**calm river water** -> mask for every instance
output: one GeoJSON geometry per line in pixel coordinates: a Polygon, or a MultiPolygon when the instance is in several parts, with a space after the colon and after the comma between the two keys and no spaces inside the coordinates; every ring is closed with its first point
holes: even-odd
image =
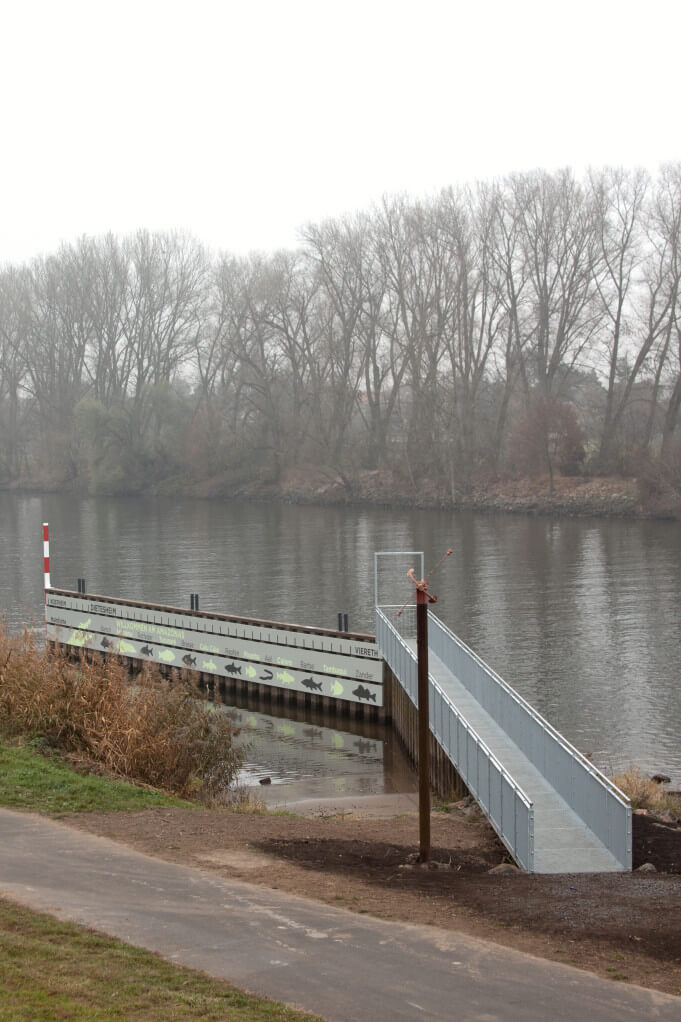
{"type": "Polygon", "coordinates": [[[348,614],[351,629],[373,631],[373,555],[375,550],[424,550],[428,567],[450,546],[455,551],[430,584],[439,597],[436,613],[562,732],[608,773],[633,762],[646,770],[666,772],[681,785],[681,523],[587,519],[578,520],[357,508],[328,508],[259,503],[131,498],[90,498],[0,493],[0,605],[13,629],[42,617],[42,520],[51,523],[52,584],[75,589],[77,576],[85,576],[89,592],[189,606],[189,593],[199,592],[202,609],[335,627],[339,610],[348,614]]]}

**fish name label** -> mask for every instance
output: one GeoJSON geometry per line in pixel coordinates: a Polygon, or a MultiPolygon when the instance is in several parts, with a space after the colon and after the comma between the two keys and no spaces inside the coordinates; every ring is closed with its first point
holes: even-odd
{"type": "Polygon", "coordinates": [[[291,637],[302,634],[308,639],[329,637],[265,627],[259,630],[263,640],[254,638],[257,626],[239,626],[249,635],[225,634],[213,625],[236,624],[206,617],[194,617],[153,608],[129,608],[137,612],[137,617],[127,617],[125,603],[107,604],[85,598],[54,596],[48,593],[45,608],[47,638],[52,641],[105,654],[114,653],[150,662],[286,689],[378,706],[383,706],[382,659],[353,656],[343,651],[321,650],[292,643],[291,637]],[[284,645],[272,641],[278,635],[287,637],[284,645]]]}
{"type": "Polygon", "coordinates": [[[196,631],[226,638],[252,639],[258,642],[270,642],[276,644],[379,661],[382,665],[383,659],[375,642],[348,639],[335,635],[325,635],[303,630],[298,630],[293,626],[282,628],[266,623],[233,621],[205,614],[197,615],[186,614],[179,610],[151,604],[142,606],[117,602],[109,602],[104,598],[100,599],[48,591],[45,606],[89,614],[104,615],[126,621],[177,629],[186,633],[196,631]]]}

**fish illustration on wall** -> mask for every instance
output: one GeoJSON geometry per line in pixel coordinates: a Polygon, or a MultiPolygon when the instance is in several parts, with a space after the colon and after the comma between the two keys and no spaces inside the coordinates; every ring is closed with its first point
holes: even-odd
{"type": "Polygon", "coordinates": [[[334,696],[341,696],[344,691],[344,687],[339,681],[334,681],[331,685],[331,694],[334,696]]]}
{"type": "Polygon", "coordinates": [[[154,656],[154,649],[146,645],[140,649],[141,654],[148,656],[154,656]]]}
{"type": "Polygon", "coordinates": [[[91,623],[91,618],[86,621],[80,623],[77,629],[73,631],[70,637],[66,640],[66,644],[82,647],[93,638],[93,634],[87,631],[91,623]]]}
{"type": "Polygon", "coordinates": [[[211,660],[207,661],[202,661],[202,668],[208,671],[213,671],[217,670],[215,663],[211,660]]]}
{"type": "Polygon", "coordinates": [[[237,666],[233,663],[231,663],[225,666],[225,672],[234,675],[238,674],[241,675],[242,670],[241,665],[237,666]]]}
{"type": "Polygon", "coordinates": [[[137,649],[130,643],[124,640],[119,640],[118,650],[120,654],[137,655],[137,649]]]}
{"type": "Polygon", "coordinates": [[[353,743],[356,748],[357,748],[359,753],[362,754],[371,752],[375,751],[375,742],[366,741],[361,739],[353,743]]]}
{"type": "Polygon", "coordinates": [[[188,667],[192,667],[196,665],[196,658],[191,656],[189,653],[182,657],[182,662],[188,667]]]}
{"type": "Polygon", "coordinates": [[[270,670],[266,669],[265,668],[263,675],[260,676],[260,680],[263,681],[268,681],[272,679],[273,678],[273,674],[270,670]]]}
{"type": "Polygon", "coordinates": [[[364,699],[368,701],[370,700],[376,703],[376,694],[371,692],[369,689],[361,685],[357,685],[359,686],[351,693],[359,700],[364,699]]]}
{"type": "Polygon", "coordinates": [[[287,685],[295,683],[295,678],[288,672],[284,671],[282,672],[277,672],[276,679],[282,683],[287,685]]]}
{"type": "Polygon", "coordinates": [[[176,657],[175,653],[168,649],[164,649],[158,654],[158,658],[167,663],[173,663],[176,657]]]}
{"type": "Polygon", "coordinates": [[[111,648],[113,647],[113,643],[109,641],[106,637],[103,637],[100,644],[102,648],[107,649],[111,648]]]}
{"type": "Polygon", "coordinates": [[[312,691],[322,691],[322,681],[314,681],[312,677],[302,679],[302,685],[312,691]]]}
{"type": "Polygon", "coordinates": [[[246,676],[251,679],[255,679],[257,676],[257,670],[250,665],[246,665],[244,671],[246,676]]]}

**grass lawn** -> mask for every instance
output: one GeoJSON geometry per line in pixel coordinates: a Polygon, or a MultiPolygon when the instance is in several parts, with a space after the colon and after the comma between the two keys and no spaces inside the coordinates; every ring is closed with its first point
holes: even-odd
{"type": "Polygon", "coordinates": [[[191,807],[192,803],[137,786],[124,781],[89,775],[83,775],[72,769],[56,754],[45,756],[29,746],[0,744],[0,805],[55,814],[62,813],[125,810],[136,810],[159,806],[168,807],[191,807]]]}
{"type": "Polygon", "coordinates": [[[43,1022],[66,1019],[85,1022],[123,1019],[132,1022],[167,1022],[197,1019],[213,1022],[276,1022],[283,1019],[292,1022],[312,1022],[313,1016],[287,1008],[282,1005],[242,993],[227,983],[183,967],[176,966],[154,955],[72,924],[63,923],[0,898],[0,1022],[43,1022]]]}

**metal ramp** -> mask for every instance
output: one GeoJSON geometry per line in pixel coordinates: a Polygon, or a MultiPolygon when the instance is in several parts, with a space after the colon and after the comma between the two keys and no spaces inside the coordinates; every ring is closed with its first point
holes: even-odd
{"type": "MultiPolygon", "coordinates": [[[[538,873],[589,872],[621,871],[625,868],[585,824],[501,728],[480,705],[442,661],[430,649],[429,656],[429,673],[452,701],[461,714],[502,764],[531,801],[534,811],[534,854],[533,871],[538,873]]],[[[415,644],[409,643],[415,654],[415,644]]]]}
{"type": "MultiPolygon", "coordinates": [[[[511,687],[431,613],[429,623],[430,729],[493,827],[520,866],[530,872],[551,873],[614,872],[632,869],[631,805],[626,797],[511,687]]],[[[395,602],[380,601],[379,558],[411,558],[410,565],[414,565],[414,554],[392,553],[376,554],[376,637],[384,658],[413,703],[417,704],[416,646],[413,615],[398,616],[395,602]]]]}

